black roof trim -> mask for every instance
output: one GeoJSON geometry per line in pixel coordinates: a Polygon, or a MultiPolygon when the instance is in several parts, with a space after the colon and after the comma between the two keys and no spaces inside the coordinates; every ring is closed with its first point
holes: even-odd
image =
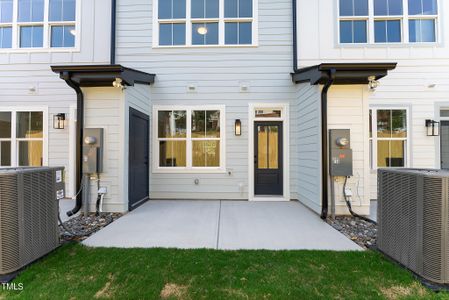
{"type": "Polygon", "coordinates": [[[150,85],[150,84],[154,83],[155,74],[151,74],[140,71],[122,66],[122,65],[115,64],[113,65],[75,65],[55,66],[51,66],[52,71],[60,74],[60,77],[65,80],[70,79],[82,87],[112,87],[112,82],[117,78],[121,78],[124,85],[132,86],[137,83],[150,85]]]}
{"type": "Polygon", "coordinates": [[[357,84],[368,84],[368,77],[375,76],[376,80],[384,77],[389,73],[387,72],[396,68],[397,63],[324,63],[318,65],[307,67],[300,69],[296,72],[291,74],[293,82],[297,83],[310,82],[311,85],[324,84],[329,80],[329,70],[335,70],[335,76],[334,85],[357,84]]]}

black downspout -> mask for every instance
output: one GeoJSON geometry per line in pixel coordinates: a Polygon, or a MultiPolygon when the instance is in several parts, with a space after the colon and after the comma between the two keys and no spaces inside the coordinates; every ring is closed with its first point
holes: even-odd
{"type": "Polygon", "coordinates": [[[332,68],[329,72],[329,76],[328,80],[324,86],[321,93],[321,158],[322,164],[321,168],[322,182],[322,205],[321,218],[326,220],[328,213],[328,132],[328,122],[327,118],[328,102],[328,91],[334,82],[335,78],[336,70],[332,68]]]}
{"type": "Polygon", "coordinates": [[[293,73],[296,73],[298,70],[298,54],[297,35],[297,0],[292,0],[292,12],[293,28],[292,32],[293,36],[292,35],[293,55],[293,73]]]}
{"type": "Polygon", "coordinates": [[[110,47],[110,64],[113,65],[115,64],[116,48],[116,0],[111,0],[111,28],[110,47]]]}
{"type": "Polygon", "coordinates": [[[60,77],[73,89],[75,90],[77,97],[77,113],[76,136],[76,190],[77,194],[75,207],[71,210],[67,212],[67,216],[71,216],[77,213],[81,209],[82,205],[82,193],[79,192],[81,188],[82,180],[82,153],[81,153],[83,141],[84,114],[84,96],[82,91],[79,85],[72,81],[68,72],[63,72],[60,77]]]}

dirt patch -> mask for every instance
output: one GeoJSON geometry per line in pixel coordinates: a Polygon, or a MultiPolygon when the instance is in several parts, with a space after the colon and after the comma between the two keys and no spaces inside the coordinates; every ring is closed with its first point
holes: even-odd
{"type": "Polygon", "coordinates": [[[188,286],[180,285],[172,283],[167,283],[161,291],[160,296],[163,299],[172,298],[181,299],[185,299],[189,298],[187,296],[188,286]]]}
{"type": "Polygon", "coordinates": [[[400,298],[412,296],[417,296],[422,297],[426,295],[426,290],[421,285],[417,283],[413,283],[412,285],[408,286],[392,286],[388,288],[381,288],[382,293],[387,299],[392,300],[400,299],[400,298]]]}
{"type": "Polygon", "coordinates": [[[104,286],[103,287],[103,288],[98,291],[97,292],[94,297],[97,299],[100,298],[111,298],[112,296],[111,285],[114,279],[114,277],[112,274],[108,274],[108,280],[104,286]]]}

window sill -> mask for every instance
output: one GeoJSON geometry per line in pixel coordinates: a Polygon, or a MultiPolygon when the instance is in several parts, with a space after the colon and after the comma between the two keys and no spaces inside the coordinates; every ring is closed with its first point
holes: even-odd
{"type": "Polygon", "coordinates": [[[81,49],[72,47],[70,48],[64,48],[60,47],[62,48],[1,48],[0,50],[0,54],[5,54],[14,53],[12,54],[19,53],[79,53],[81,49]]]}
{"type": "Polygon", "coordinates": [[[352,43],[345,44],[339,43],[334,47],[340,49],[349,48],[432,48],[443,47],[442,43],[436,42],[430,42],[428,43],[357,43],[351,44],[352,43]]]}
{"type": "Polygon", "coordinates": [[[194,169],[174,168],[175,169],[167,168],[158,168],[152,170],[153,175],[154,174],[223,174],[227,173],[226,168],[218,168],[198,169],[194,169]]]}
{"type": "Polygon", "coordinates": [[[156,45],[151,47],[154,49],[188,49],[193,48],[191,49],[199,48],[197,49],[206,48],[257,48],[259,44],[254,44],[248,45],[244,44],[246,45],[178,45],[168,46],[164,46],[156,45]]]}

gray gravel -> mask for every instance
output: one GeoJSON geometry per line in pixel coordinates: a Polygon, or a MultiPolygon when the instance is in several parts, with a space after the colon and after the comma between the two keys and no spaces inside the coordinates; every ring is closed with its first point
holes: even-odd
{"type": "Polygon", "coordinates": [[[118,213],[103,213],[98,216],[95,216],[95,213],[91,213],[85,216],[81,215],[74,217],[63,223],[64,226],[59,226],[61,242],[76,241],[81,241],[85,239],[94,233],[105,227],[122,216],[124,214],[118,213]]]}
{"type": "Polygon", "coordinates": [[[377,225],[373,224],[357,218],[350,216],[339,216],[334,219],[329,218],[327,221],[332,227],[341,232],[350,239],[359,245],[365,248],[369,248],[376,244],[377,232],[377,225]]]}

